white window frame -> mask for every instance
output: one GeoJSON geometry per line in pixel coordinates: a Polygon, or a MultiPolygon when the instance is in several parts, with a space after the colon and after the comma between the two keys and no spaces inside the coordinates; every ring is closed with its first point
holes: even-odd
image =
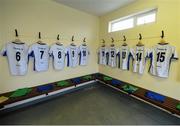
{"type": "Polygon", "coordinates": [[[117,19],[114,20],[109,22],[108,26],[108,30],[109,34],[111,32],[123,31],[122,30],[118,30],[114,31],[112,29],[112,25],[115,23],[130,19],[130,18],[134,18],[134,26],[132,28],[122,29],[124,30],[131,29],[137,26],[145,25],[149,24],[154,23],[157,21],[157,15],[158,8],[157,7],[155,8],[149,9],[136,13],[130,15],[117,19]],[[140,17],[146,16],[147,15],[152,13],[155,13],[156,14],[155,17],[155,21],[154,22],[146,23],[138,25],[137,23],[137,19],[140,17]]]}

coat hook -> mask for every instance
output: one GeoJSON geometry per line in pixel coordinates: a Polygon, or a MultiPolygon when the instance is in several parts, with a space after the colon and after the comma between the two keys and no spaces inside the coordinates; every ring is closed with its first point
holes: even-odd
{"type": "Polygon", "coordinates": [[[39,32],[39,39],[41,39],[41,32],[39,32]]]}
{"type": "Polygon", "coordinates": [[[164,31],[162,29],[162,33],[161,37],[163,40],[164,36],[164,31]]]}
{"type": "Polygon", "coordinates": [[[17,29],[15,29],[15,37],[18,37],[19,36],[18,33],[17,29]]]}
{"type": "Polygon", "coordinates": [[[112,43],[114,43],[114,39],[115,38],[111,37],[112,41],[112,43]]]}
{"type": "Polygon", "coordinates": [[[139,40],[142,40],[142,36],[140,32],[139,35],[139,40]]]}
{"type": "Polygon", "coordinates": [[[83,40],[83,42],[86,42],[86,36],[83,40]]]}
{"type": "Polygon", "coordinates": [[[72,41],[74,41],[74,34],[72,37],[72,41]]]}
{"type": "Polygon", "coordinates": [[[59,40],[59,35],[58,33],[57,40],[59,40]]]}
{"type": "Polygon", "coordinates": [[[105,40],[103,39],[102,38],[102,43],[105,44],[105,40]]]}
{"type": "Polygon", "coordinates": [[[124,34],[123,39],[124,37],[123,41],[126,41],[126,36],[124,34]]]}

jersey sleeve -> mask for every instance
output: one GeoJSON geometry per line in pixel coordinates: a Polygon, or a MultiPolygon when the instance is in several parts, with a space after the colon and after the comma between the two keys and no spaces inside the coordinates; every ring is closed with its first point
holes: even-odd
{"type": "Polygon", "coordinates": [[[178,60],[178,55],[177,51],[175,47],[173,47],[173,52],[172,59],[178,60]]]}
{"type": "Polygon", "coordinates": [[[134,54],[135,52],[133,48],[131,48],[130,51],[130,57],[131,55],[133,59],[135,59],[134,54]]]}
{"type": "Polygon", "coordinates": [[[118,47],[117,49],[116,47],[116,55],[118,55],[119,51],[118,47]]]}
{"type": "Polygon", "coordinates": [[[7,51],[6,46],[4,46],[1,51],[1,55],[3,56],[7,56],[7,51]]]}
{"type": "Polygon", "coordinates": [[[29,47],[28,54],[29,57],[33,57],[34,56],[33,51],[33,45],[29,47]]]}
{"type": "Polygon", "coordinates": [[[53,56],[53,49],[54,48],[50,47],[49,52],[49,56],[53,56]]]}
{"type": "Polygon", "coordinates": [[[145,48],[145,58],[148,58],[149,56],[149,49],[147,48],[145,48]]]}
{"type": "Polygon", "coordinates": [[[90,55],[90,51],[88,47],[87,49],[88,53],[88,55],[90,55]]]}

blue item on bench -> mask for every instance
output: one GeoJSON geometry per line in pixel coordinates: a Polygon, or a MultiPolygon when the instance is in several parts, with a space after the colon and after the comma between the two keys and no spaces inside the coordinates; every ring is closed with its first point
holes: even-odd
{"type": "Polygon", "coordinates": [[[81,79],[79,78],[75,78],[71,80],[73,81],[73,83],[77,84],[81,83],[81,79]]]}
{"type": "Polygon", "coordinates": [[[111,82],[112,85],[121,85],[123,83],[121,81],[113,79],[111,82]]]}
{"type": "Polygon", "coordinates": [[[166,97],[157,93],[151,92],[153,91],[149,91],[145,93],[145,97],[149,98],[153,100],[158,101],[162,103],[164,102],[166,97]]]}
{"type": "Polygon", "coordinates": [[[48,91],[53,89],[53,85],[49,84],[48,85],[38,86],[37,89],[38,92],[43,92],[48,91]]]}

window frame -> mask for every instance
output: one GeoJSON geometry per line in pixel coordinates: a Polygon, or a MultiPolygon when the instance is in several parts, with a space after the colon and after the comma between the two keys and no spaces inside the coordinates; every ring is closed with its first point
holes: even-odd
{"type": "Polygon", "coordinates": [[[143,11],[128,15],[129,16],[125,16],[111,21],[109,21],[108,26],[108,31],[109,33],[114,32],[121,31],[134,28],[135,27],[149,24],[154,23],[157,21],[157,16],[158,8],[156,7],[154,8],[148,9],[143,11]],[[117,30],[113,31],[112,26],[115,22],[116,23],[130,19],[133,18],[134,20],[133,26],[134,27],[120,30],[117,30]],[[149,23],[139,24],[138,26],[137,22],[138,18],[145,16],[149,14],[152,14],[150,13],[155,13],[155,21],[149,23]]]}

